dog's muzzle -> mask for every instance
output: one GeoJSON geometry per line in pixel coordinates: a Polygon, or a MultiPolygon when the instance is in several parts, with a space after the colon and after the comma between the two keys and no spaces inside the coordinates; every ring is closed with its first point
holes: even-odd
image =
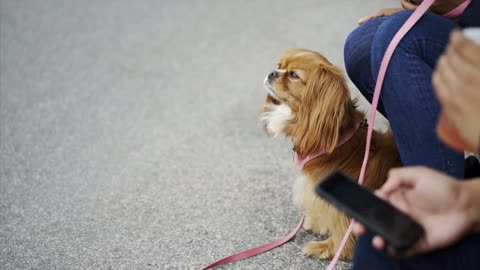
{"type": "Polygon", "coordinates": [[[265,78],[264,83],[265,90],[270,94],[273,98],[278,99],[278,96],[273,86],[274,81],[279,78],[280,75],[278,71],[274,70],[265,78]]]}

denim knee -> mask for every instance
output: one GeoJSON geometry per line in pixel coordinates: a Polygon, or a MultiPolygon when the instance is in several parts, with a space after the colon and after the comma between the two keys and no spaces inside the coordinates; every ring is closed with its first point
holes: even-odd
{"type": "Polygon", "coordinates": [[[358,27],[352,32],[350,34],[346,40],[344,47],[344,61],[346,70],[349,77],[356,86],[369,101],[373,94],[373,90],[375,83],[371,71],[371,51],[373,39],[378,28],[384,20],[386,18],[382,17],[380,18],[373,19],[358,27]]]}
{"type": "Polygon", "coordinates": [[[372,42],[376,32],[378,28],[381,24],[385,18],[377,18],[371,20],[364,24],[358,27],[353,31],[349,35],[346,40],[344,47],[344,61],[347,73],[351,78],[354,83],[357,83],[356,77],[360,80],[361,76],[357,76],[363,71],[370,66],[371,50],[372,42]]]}
{"type": "MultiPolygon", "coordinates": [[[[394,54],[399,51],[410,54],[417,54],[423,56],[428,56],[428,46],[434,43],[439,46],[445,47],[448,40],[450,31],[459,26],[452,21],[442,16],[432,13],[427,12],[403,38],[399,43],[394,54]]],[[[406,10],[388,17],[378,29],[373,39],[372,50],[372,72],[376,77],[386,50],[394,36],[411,15],[414,12],[411,10],[406,10]]]]}
{"type": "MultiPolygon", "coordinates": [[[[413,12],[410,10],[406,10],[392,15],[379,27],[373,40],[372,47],[372,56],[371,61],[372,69],[372,73],[377,75],[386,50],[394,36],[400,28],[405,22],[413,12]]],[[[400,48],[400,44],[405,43],[406,36],[400,42],[396,49],[397,52],[400,48]]],[[[411,32],[415,29],[411,29],[407,35],[412,33],[411,32]]]]}
{"type": "Polygon", "coordinates": [[[359,27],[350,33],[345,42],[344,49],[344,62],[347,74],[351,77],[355,77],[356,70],[359,66],[360,55],[362,52],[357,45],[360,41],[363,33],[362,27],[359,27]]]}

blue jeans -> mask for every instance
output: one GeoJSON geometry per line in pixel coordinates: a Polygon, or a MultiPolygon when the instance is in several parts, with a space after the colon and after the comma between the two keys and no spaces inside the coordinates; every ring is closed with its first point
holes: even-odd
{"type": "MultiPolygon", "coordinates": [[[[456,23],[434,14],[426,13],[402,40],[392,57],[385,79],[378,110],[388,118],[404,165],[424,165],[447,173],[458,178],[463,178],[464,170],[464,154],[455,152],[437,138],[435,129],[440,110],[440,105],[432,89],[431,76],[437,60],[447,45],[450,31],[457,27],[456,23]]],[[[348,38],[345,45],[345,64],[349,77],[366,98],[371,101],[380,64],[389,42],[412,12],[404,11],[389,17],[376,18],[357,28],[348,38]]],[[[403,259],[396,259],[374,249],[371,244],[371,235],[365,235],[358,238],[353,264],[353,270],[368,269],[423,269],[480,269],[480,236],[470,236],[453,246],[421,256],[403,259]]]]}
{"type": "MultiPolygon", "coordinates": [[[[388,118],[396,141],[402,162],[405,166],[422,165],[438,170],[459,178],[464,178],[464,155],[451,149],[438,139],[435,130],[441,108],[432,87],[431,76],[437,60],[444,50],[449,40],[449,33],[458,26],[451,21],[435,14],[427,13],[406,35],[395,50],[388,68],[384,83],[378,110],[388,118]]],[[[394,35],[411,13],[410,11],[404,11],[389,17],[382,17],[371,20],[351,33],[346,42],[344,50],[345,65],[349,76],[355,85],[371,103],[377,74],[386,49],[394,35]]]]}
{"type": "Polygon", "coordinates": [[[480,269],[480,257],[479,253],[480,243],[480,235],[472,235],[449,247],[422,255],[406,258],[395,258],[388,255],[383,251],[379,251],[374,248],[371,243],[373,235],[367,234],[358,239],[354,257],[352,270],[442,270],[467,270],[480,269]]]}

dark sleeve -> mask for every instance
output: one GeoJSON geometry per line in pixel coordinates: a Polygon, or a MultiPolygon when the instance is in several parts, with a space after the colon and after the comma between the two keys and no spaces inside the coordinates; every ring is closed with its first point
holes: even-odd
{"type": "Polygon", "coordinates": [[[472,0],[472,1],[467,8],[463,14],[460,18],[460,22],[459,23],[462,28],[471,27],[480,27],[480,0],[472,0]]]}

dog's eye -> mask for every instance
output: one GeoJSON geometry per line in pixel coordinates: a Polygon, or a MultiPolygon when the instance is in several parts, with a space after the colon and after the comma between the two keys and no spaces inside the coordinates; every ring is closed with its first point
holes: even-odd
{"type": "Polygon", "coordinates": [[[278,69],[281,69],[281,63],[278,63],[277,66],[278,69]]]}
{"type": "Polygon", "coordinates": [[[293,71],[291,71],[288,73],[290,78],[295,79],[299,79],[299,78],[298,74],[293,71]]]}

